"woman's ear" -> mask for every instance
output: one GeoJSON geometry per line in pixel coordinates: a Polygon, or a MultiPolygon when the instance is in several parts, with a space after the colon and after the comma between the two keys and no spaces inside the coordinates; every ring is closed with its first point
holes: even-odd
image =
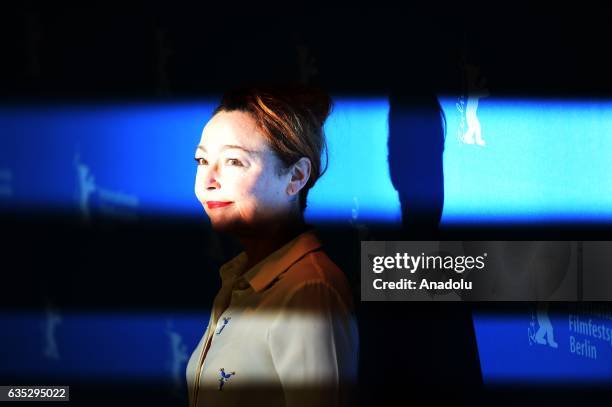
{"type": "Polygon", "coordinates": [[[302,157],[292,166],[291,171],[291,179],[288,186],[287,191],[289,195],[295,195],[299,193],[301,189],[305,186],[308,181],[310,177],[311,171],[311,163],[309,159],[305,157],[302,157]]]}

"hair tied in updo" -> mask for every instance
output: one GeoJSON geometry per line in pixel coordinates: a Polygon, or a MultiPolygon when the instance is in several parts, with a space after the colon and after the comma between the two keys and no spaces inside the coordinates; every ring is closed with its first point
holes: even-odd
{"type": "Polygon", "coordinates": [[[313,114],[322,128],[331,111],[333,105],[332,100],[328,94],[320,89],[315,87],[308,87],[302,86],[299,90],[293,93],[295,95],[300,99],[298,102],[313,114]]]}

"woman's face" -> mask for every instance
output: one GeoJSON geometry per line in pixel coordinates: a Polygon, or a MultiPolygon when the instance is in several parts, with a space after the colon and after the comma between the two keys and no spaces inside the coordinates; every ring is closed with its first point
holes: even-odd
{"type": "Polygon", "coordinates": [[[198,163],[195,186],[195,193],[211,220],[213,226],[216,230],[234,232],[257,229],[265,226],[267,222],[285,214],[290,210],[291,204],[288,188],[291,178],[291,174],[280,175],[278,170],[281,166],[281,162],[257,128],[255,121],[249,113],[237,111],[222,111],[213,116],[204,128],[195,156],[198,163]]]}

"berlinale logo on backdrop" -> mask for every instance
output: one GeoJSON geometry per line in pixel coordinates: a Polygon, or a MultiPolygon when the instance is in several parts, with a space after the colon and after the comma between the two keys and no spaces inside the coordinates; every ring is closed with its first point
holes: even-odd
{"type": "Polygon", "coordinates": [[[539,303],[535,312],[532,311],[532,317],[528,331],[529,344],[531,345],[535,344],[546,345],[556,349],[558,345],[554,338],[554,330],[548,314],[548,303],[539,303]],[[536,330],[536,321],[538,326],[536,330]]]}
{"type": "Polygon", "coordinates": [[[97,183],[89,165],[85,164],[81,159],[79,153],[75,154],[74,163],[76,169],[77,175],[78,200],[79,208],[83,222],[88,223],[92,221],[92,209],[96,209],[101,214],[109,218],[131,221],[137,220],[138,217],[136,211],[139,204],[138,197],[121,192],[102,187],[97,183]]]}
{"type": "Polygon", "coordinates": [[[464,80],[464,95],[459,96],[456,107],[461,115],[459,126],[457,134],[459,140],[466,144],[472,145],[476,145],[484,147],[486,143],[482,136],[482,131],[480,121],[477,114],[479,99],[484,98],[490,95],[486,85],[486,78],[482,77],[480,73],[480,68],[467,62],[464,57],[462,64],[462,68],[464,80]]]}

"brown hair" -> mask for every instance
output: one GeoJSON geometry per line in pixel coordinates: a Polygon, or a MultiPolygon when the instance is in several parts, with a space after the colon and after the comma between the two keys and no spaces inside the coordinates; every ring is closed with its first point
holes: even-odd
{"type": "Polygon", "coordinates": [[[309,180],[300,192],[300,209],[303,214],[306,207],[306,200],[308,192],[327,169],[327,149],[323,126],[332,108],[331,97],[317,87],[293,86],[252,86],[235,89],[224,94],[220,103],[212,115],[222,111],[240,111],[250,113],[255,120],[259,129],[263,134],[271,148],[285,166],[279,170],[284,171],[303,157],[307,157],[311,163],[311,172],[309,180]],[[325,151],[325,160],[323,168],[321,157],[325,151]]]}

